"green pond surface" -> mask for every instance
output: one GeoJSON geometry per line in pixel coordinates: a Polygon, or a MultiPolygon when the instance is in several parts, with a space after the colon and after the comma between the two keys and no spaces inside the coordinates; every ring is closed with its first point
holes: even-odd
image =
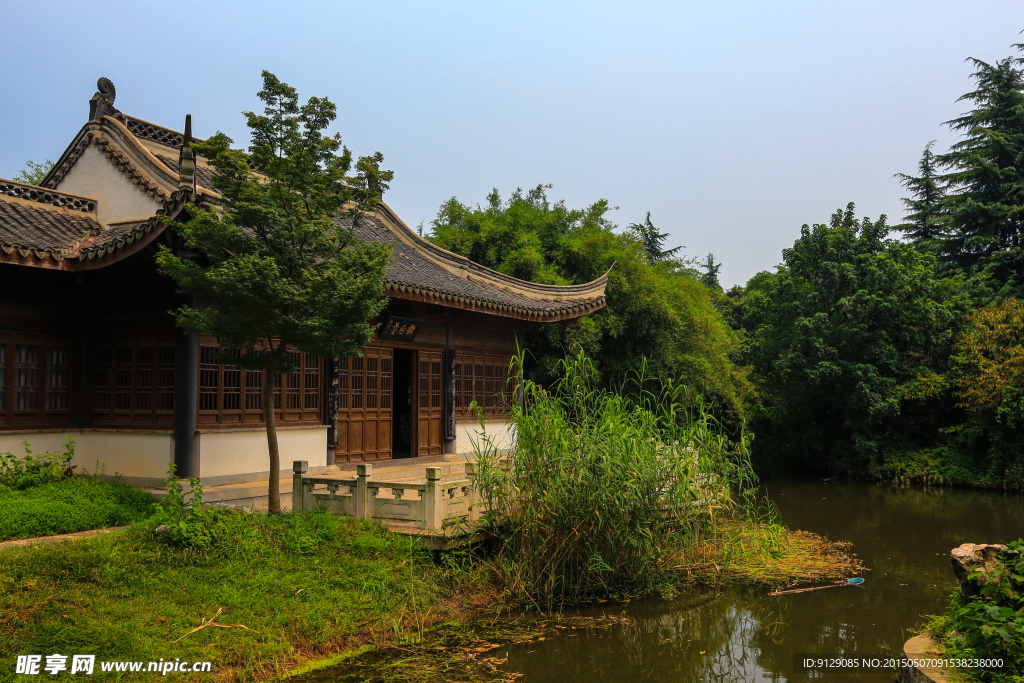
{"type": "MultiPolygon", "coordinates": [[[[622,605],[609,603],[578,611],[582,615],[623,615],[629,618],[624,624],[602,629],[577,629],[539,641],[503,647],[487,654],[501,660],[502,671],[519,674],[526,683],[731,681],[894,681],[894,670],[884,667],[884,658],[898,655],[911,630],[923,623],[923,615],[943,612],[956,585],[949,559],[950,550],[964,542],[1004,542],[1024,535],[1024,497],[996,492],[949,489],[909,489],[862,482],[830,483],[773,479],[763,483],[763,491],[777,506],[781,522],[790,528],[815,532],[834,540],[848,540],[867,568],[864,585],[773,597],[763,588],[735,587],[716,595],[687,595],[671,601],[649,600],[622,605]],[[805,657],[879,658],[878,667],[798,669],[796,661],[805,657]]],[[[348,680],[342,666],[325,680],[348,680]]]]}

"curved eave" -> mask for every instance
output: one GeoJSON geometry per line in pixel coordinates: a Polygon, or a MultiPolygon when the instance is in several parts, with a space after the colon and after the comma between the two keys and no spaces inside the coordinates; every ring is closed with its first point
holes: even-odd
{"type": "Polygon", "coordinates": [[[421,237],[401,220],[387,204],[380,202],[376,213],[391,225],[393,234],[400,240],[423,256],[456,276],[485,282],[497,288],[509,290],[538,301],[557,301],[576,302],[581,300],[604,299],[607,281],[611,268],[598,278],[590,282],[579,285],[547,285],[532,283],[498,272],[476,263],[467,258],[443,249],[421,237]]]}
{"type": "Polygon", "coordinates": [[[605,295],[591,299],[579,301],[556,308],[516,306],[502,302],[454,294],[420,286],[397,282],[385,281],[384,286],[385,294],[392,298],[433,304],[446,307],[533,322],[556,322],[576,319],[601,309],[606,305],[605,295]]]}
{"type": "Polygon", "coordinates": [[[187,197],[184,192],[174,192],[157,214],[116,240],[98,247],[93,246],[102,233],[90,236],[68,250],[48,250],[18,247],[13,245],[0,245],[0,263],[4,263],[55,270],[74,271],[93,270],[119,262],[144,249],[158,239],[166,230],[166,222],[178,216],[186,205],[187,197]]]}

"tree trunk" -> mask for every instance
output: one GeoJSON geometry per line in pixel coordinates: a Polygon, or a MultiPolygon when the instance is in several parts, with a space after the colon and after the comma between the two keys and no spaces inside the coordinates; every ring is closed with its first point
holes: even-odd
{"type": "Polygon", "coordinates": [[[280,455],[276,430],[274,406],[273,402],[275,378],[283,353],[284,347],[283,343],[272,351],[269,365],[263,370],[262,385],[262,401],[263,413],[266,426],[270,465],[268,499],[268,514],[277,514],[281,513],[280,498],[280,455]]]}

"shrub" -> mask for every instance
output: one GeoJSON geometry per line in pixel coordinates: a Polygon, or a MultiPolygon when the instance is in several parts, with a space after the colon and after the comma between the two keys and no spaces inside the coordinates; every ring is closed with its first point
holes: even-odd
{"type": "Polygon", "coordinates": [[[58,454],[48,453],[41,455],[34,455],[27,440],[23,444],[27,454],[23,457],[16,456],[9,452],[0,454],[0,486],[21,490],[71,477],[76,466],[69,465],[74,456],[76,442],[71,436],[67,436],[62,452],[58,454]]]}
{"type": "Polygon", "coordinates": [[[77,476],[21,489],[7,489],[0,497],[0,541],[76,532],[104,527],[124,525],[144,519],[150,515],[153,498],[149,493],[129,485],[122,481],[89,476],[77,476]]]}
{"type": "Polygon", "coordinates": [[[972,679],[989,683],[1014,683],[1024,677],[1024,551],[1024,539],[1008,543],[1001,553],[999,564],[984,574],[976,571],[967,578],[974,580],[984,576],[979,593],[963,604],[959,598],[959,592],[955,593],[949,614],[932,622],[932,633],[947,643],[947,656],[971,659],[1002,659],[1004,666],[994,670],[978,669],[972,670],[972,679]]]}
{"type": "Polygon", "coordinates": [[[548,391],[519,374],[525,406],[512,408],[518,438],[508,468],[499,467],[494,446],[485,440],[478,445],[478,482],[490,510],[489,522],[503,540],[497,564],[514,593],[525,594],[548,607],[604,595],[646,592],[659,587],[661,562],[682,545],[709,531],[715,511],[734,506],[736,500],[729,491],[745,490],[754,481],[748,458],[748,437],[730,440],[703,408],[686,410],[685,388],[668,381],[655,381],[639,372],[619,394],[596,388],[597,372],[584,354],[563,362],[561,377],[548,391]]]}

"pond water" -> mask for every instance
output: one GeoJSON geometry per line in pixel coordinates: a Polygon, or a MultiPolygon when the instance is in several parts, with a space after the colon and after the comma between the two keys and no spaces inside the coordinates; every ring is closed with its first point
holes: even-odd
{"type": "MultiPolygon", "coordinates": [[[[704,681],[894,681],[893,669],[880,668],[847,670],[799,669],[794,664],[801,655],[879,657],[899,655],[911,629],[922,623],[922,616],[943,612],[956,585],[949,560],[950,550],[964,542],[1004,542],[1024,535],[1024,497],[994,492],[947,489],[905,489],[864,482],[830,483],[774,479],[763,483],[763,492],[776,503],[782,523],[792,529],[811,531],[832,539],[849,541],[867,568],[864,585],[773,597],[764,588],[732,587],[721,594],[687,595],[671,601],[653,600],[623,604],[608,603],[577,611],[578,616],[627,616],[627,623],[594,630],[576,629],[538,641],[499,648],[487,655],[502,660],[500,670],[522,675],[517,680],[529,683],[564,683],[606,681],[645,683],[704,681]]],[[[339,666],[302,679],[315,682],[371,680],[381,671],[370,665],[371,677],[366,679],[367,668],[339,666]]]]}
{"type": "Polygon", "coordinates": [[[964,542],[994,542],[1011,540],[1024,535],[1024,497],[1002,493],[945,489],[902,489],[870,483],[771,480],[764,484],[765,493],[777,504],[782,524],[854,543],[853,550],[868,568],[863,586],[771,597],[766,589],[733,588],[714,600],[688,596],[676,600],[601,607],[604,612],[629,615],[630,622],[622,626],[505,648],[497,656],[509,656],[503,670],[523,673],[527,683],[569,683],[579,681],[677,682],[682,681],[801,681],[822,680],[893,681],[893,671],[884,668],[837,671],[797,670],[793,657],[805,652],[821,655],[896,655],[922,616],[943,611],[956,584],[948,557],[951,549],[964,542]]]}

